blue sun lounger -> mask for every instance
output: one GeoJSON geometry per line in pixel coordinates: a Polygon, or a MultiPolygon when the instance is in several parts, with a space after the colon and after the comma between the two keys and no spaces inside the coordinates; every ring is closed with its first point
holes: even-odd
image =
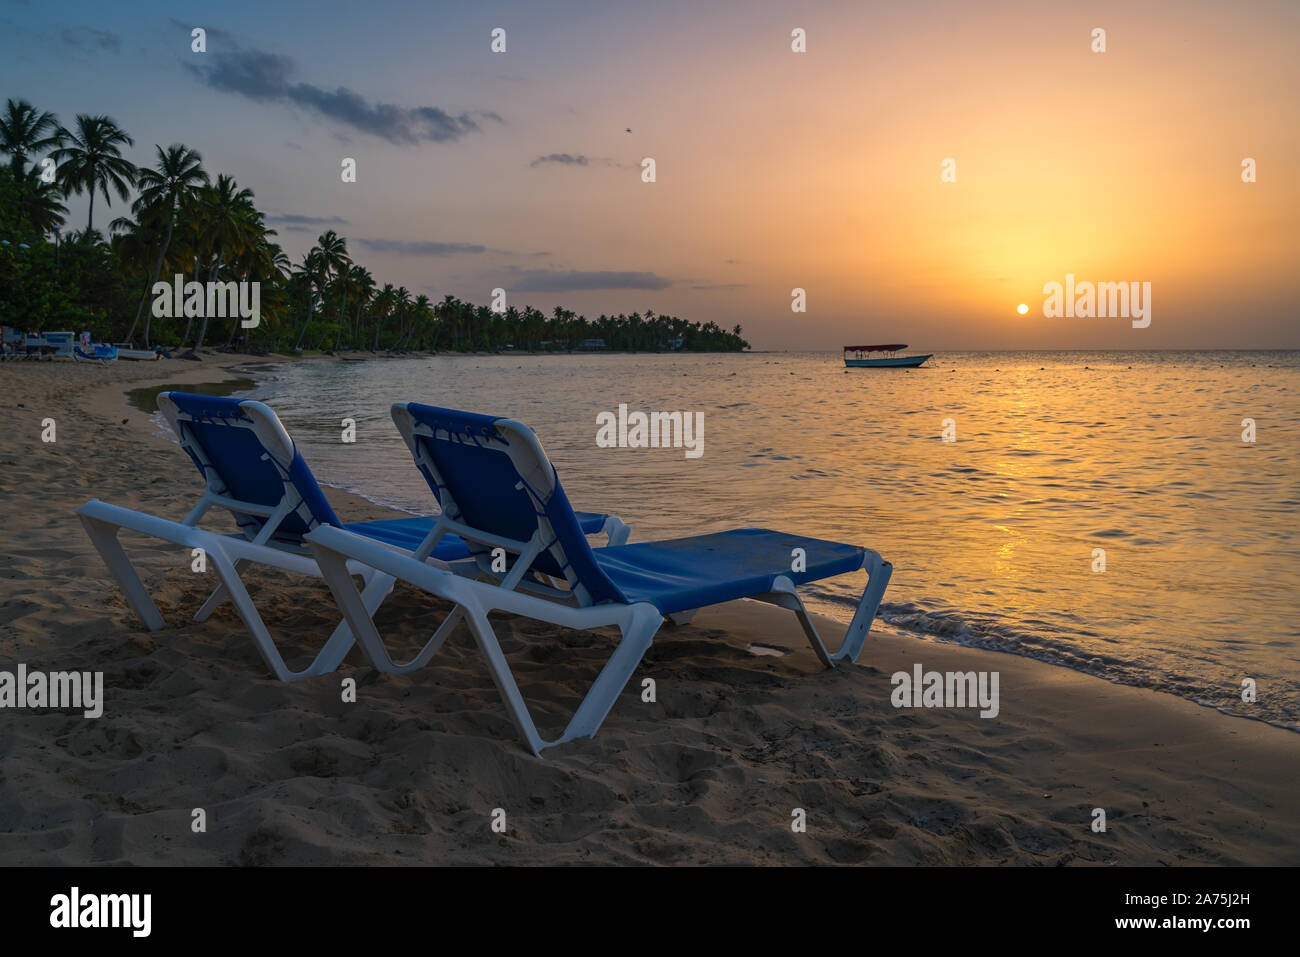
{"type": "MultiPolygon", "coordinates": [[[[341,622],[311,664],[302,671],[291,671],[276,647],[241,578],[242,567],[252,562],[319,577],[319,567],[302,539],[312,529],[323,526],[340,528],[414,562],[450,563],[470,557],[469,544],[454,535],[435,535],[435,517],[416,517],[345,524],[339,520],[288,433],[270,407],[255,401],[165,391],[158,396],[158,405],[206,483],[206,491],[184,520],[178,523],[93,499],[76,510],[89,536],[122,589],[133,611],[152,632],[164,627],[163,620],[117,537],[123,527],[192,549],[201,549],[221,581],[194,617],[203,622],[224,601],[230,598],[269,668],[284,682],[334,671],[354,642],[346,622],[341,622]],[[212,506],[229,508],[240,531],[236,534],[219,534],[196,527],[212,506]]],[[[625,542],[630,531],[617,517],[583,513],[578,518],[580,534],[604,533],[611,543],[625,542]]],[[[369,567],[356,568],[366,583],[365,606],[373,614],[391,590],[394,581],[369,567]]]]}
{"type": "Polygon", "coordinates": [[[672,540],[592,548],[538,439],[528,427],[516,421],[411,403],[394,405],[392,415],[416,461],[443,506],[431,538],[455,535],[468,544],[471,558],[446,569],[432,567],[382,547],[345,528],[321,524],[305,536],[350,627],[376,668],[405,672],[426,662],[459,621],[467,622],[514,723],[534,754],[554,745],[596,733],[667,616],[681,621],[699,608],[747,597],[793,610],[820,661],[829,669],[837,659],[857,660],[892,572],[891,565],[870,549],[757,528],[748,528],[672,540]],[[545,742],[539,734],[487,616],[497,610],[577,629],[617,625],[623,637],[559,739],[545,742]],[[455,607],[414,660],[404,665],[394,664],[347,569],[353,561],[452,601],[455,607]],[[827,652],[795,586],[858,570],[868,571],[868,582],[839,651],[827,652]],[[498,574],[490,581],[476,580],[465,564],[487,574],[495,560],[498,574]],[[514,558],[503,578],[499,567],[506,553],[514,558]]]}

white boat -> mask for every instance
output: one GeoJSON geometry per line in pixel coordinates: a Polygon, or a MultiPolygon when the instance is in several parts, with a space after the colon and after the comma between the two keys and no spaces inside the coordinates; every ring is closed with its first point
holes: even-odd
{"type": "Polygon", "coordinates": [[[908,348],[907,344],[881,344],[877,345],[852,345],[844,347],[844,361],[847,368],[918,368],[934,354],[900,356],[896,353],[908,348]],[[867,358],[871,353],[889,353],[885,358],[867,358]]]}
{"type": "Polygon", "coordinates": [[[155,350],[139,350],[131,348],[129,343],[119,343],[114,345],[117,351],[117,358],[127,360],[157,360],[160,356],[155,350]]]}

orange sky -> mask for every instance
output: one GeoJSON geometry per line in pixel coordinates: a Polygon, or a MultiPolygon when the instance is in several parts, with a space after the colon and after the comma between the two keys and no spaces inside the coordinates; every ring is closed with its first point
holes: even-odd
{"type": "MultiPolygon", "coordinates": [[[[6,88],[46,109],[110,113],[136,136],[139,161],[159,142],[182,140],[202,150],[210,171],[231,172],[275,213],[338,219],[354,255],[381,280],[486,303],[493,287],[506,287],[512,304],[565,305],[588,314],[646,309],[744,327],[755,348],[832,348],[848,341],[904,341],[924,349],[1300,347],[1297,212],[1300,207],[1300,4],[1293,2],[908,3],[892,7],[834,2],[605,3],[412,5],[376,0],[359,20],[343,0],[323,0],[311,19],[234,0],[216,24],[231,35],[212,51],[255,50],[295,60],[294,82],[352,90],[373,102],[491,112],[499,118],[454,141],[399,145],[273,97],[254,98],[201,82],[176,47],[188,38],[141,5],[139,28],[90,3],[82,15],[127,37],[121,56],[46,57],[36,39],[56,29],[34,24],[9,63],[23,74],[52,76],[37,89],[6,88]],[[1042,285],[1068,273],[1080,280],[1152,282],[1153,324],[1138,331],[1122,320],[1044,319],[1042,285]],[[469,249],[394,252],[360,243],[364,239],[468,245],[469,249]],[[509,31],[508,53],[490,54],[487,34],[498,24],[509,31]],[[648,289],[616,279],[599,289],[602,274],[652,274],[648,289]],[[339,183],[339,157],[358,159],[358,183],[339,183]],[[790,313],[790,289],[807,289],[808,314],[790,313]],[[657,183],[639,181],[643,156],[657,160],[657,183]],[[1242,158],[1258,161],[1258,183],[1241,183],[1242,158]],[[806,29],[808,53],[790,52],[792,28],[806,29]],[[1107,53],[1090,51],[1092,28],[1107,29],[1107,53]],[[940,162],[955,159],[957,182],[940,182],[940,162]],[[586,157],[586,163],[536,162],[551,153],[586,157]]],[[[297,260],[323,226],[281,227],[284,246],[297,260]]]]}

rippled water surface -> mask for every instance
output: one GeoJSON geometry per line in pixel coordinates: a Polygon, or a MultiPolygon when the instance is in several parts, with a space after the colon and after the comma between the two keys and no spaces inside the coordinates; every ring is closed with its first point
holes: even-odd
{"type": "MultiPolygon", "coordinates": [[[[1033,656],[1130,683],[1165,689],[1230,711],[1300,728],[1297,507],[1300,496],[1300,352],[1238,353],[952,353],[938,355],[922,370],[846,370],[834,354],[495,356],[282,364],[255,394],[273,404],[321,480],[415,512],[432,512],[432,500],[388,416],[392,401],[410,399],[518,418],[536,429],[577,508],[616,512],[633,526],[633,541],[760,525],[871,546],[896,565],[883,615],[892,627],[1033,656]],[[632,409],[704,412],[704,455],[690,460],[680,451],[597,448],[596,415],[623,403],[632,409]],[[357,443],[340,443],[340,419],[357,420],[357,443]],[[1242,679],[1257,680],[1258,703],[1240,701],[1242,679]],[[1257,442],[1242,442],[1244,418],[1256,422],[1257,442]],[[942,441],[943,419],[953,419],[957,441],[942,441]],[[1098,549],[1105,549],[1105,572],[1092,571],[1098,549]]],[[[810,605],[846,618],[864,577],[848,576],[813,588],[810,605]]]]}

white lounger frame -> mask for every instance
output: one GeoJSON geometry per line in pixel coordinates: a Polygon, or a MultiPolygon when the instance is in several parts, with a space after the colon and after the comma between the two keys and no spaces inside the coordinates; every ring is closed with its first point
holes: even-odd
{"type": "MultiPolygon", "coordinates": [[[[533,753],[584,736],[594,736],[635,671],[665,618],[649,603],[605,603],[581,607],[514,590],[513,584],[527,585],[513,573],[499,584],[477,581],[407,556],[350,532],[323,525],[305,536],[349,626],[368,659],[381,671],[406,674],[423,666],[437,652],[460,620],[467,623],[516,728],[533,753]],[[558,739],[547,741],[540,736],[488,617],[495,610],[580,630],[613,625],[618,627],[623,637],[558,739]],[[454,603],[453,609],[417,654],[405,664],[395,664],[376,627],[363,592],[358,591],[352,577],[356,562],[454,603]]],[[[869,581],[839,650],[829,653],[789,577],[777,577],[773,592],[750,597],[793,610],[821,663],[832,669],[839,660],[854,661],[861,652],[893,568],[873,551],[866,551],[862,567],[869,575],[869,581]]],[[[467,538],[464,527],[455,530],[467,538]]]]}
{"type": "MultiPolygon", "coordinates": [[[[310,553],[267,541],[270,536],[260,534],[251,541],[240,535],[219,534],[196,527],[197,520],[213,505],[228,505],[256,515],[265,507],[208,494],[181,524],[95,499],[76,509],[86,531],[124,593],[130,607],[151,632],[162,629],[166,625],[117,536],[122,528],[128,529],[191,549],[202,548],[221,582],[193,617],[195,621],[204,622],[222,602],[229,597],[269,669],[282,681],[291,682],[335,671],[353,645],[353,636],[345,621],[340,623],[312,662],[304,670],[291,671],[275,644],[241,578],[241,568],[251,562],[320,578],[320,568],[310,553]]],[[[372,569],[357,568],[356,572],[365,578],[368,605],[375,611],[393,587],[372,569]]],[[[274,513],[286,508],[284,499],[274,510],[264,510],[278,522],[283,516],[274,513]]],[[[269,520],[265,529],[275,528],[269,520]]]]}
{"type": "MultiPolygon", "coordinates": [[[[281,681],[296,681],[335,671],[355,642],[347,621],[341,621],[311,663],[301,671],[290,670],[241,579],[241,568],[253,562],[319,578],[323,573],[309,549],[272,540],[281,522],[301,505],[301,497],[290,482],[285,463],[293,461],[294,445],[273,411],[261,403],[246,400],[240,405],[251,421],[230,424],[254,431],[281,475],[286,492],[274,507],[228,497],[201,446],[182,434],[179,441],[202,461],[209,488],[181,523],[92,499],[76,510],[90,538],[139,619],[152,632],[166,625],[118,537],[122,528],[138,532],[190,549],[202,548],[221,582],[193,617],[202,623],[227,599],[231,600],[267,666],[281,681]],[[214,506],[267,518],[261,529],[251,540],[243,535],[214,533],[197,527],[200,519],[214,506]]],[[[364,578],[364,606],[372,616],[392,590],[394,578],[377,572],[374,567],[354,563],[350,571],[364,578]]],[[[436,524],[413,553],[375,541],[375,547],[420,564],[427,562],[444,569],[451,567],[430,556],[443,534],[436,524]]],[[[611,542],[625,542],[630,530],[619,518],[609,515],[602,530],[611,542]]],[[[173,406],[165,410],[173,421],[184,421],[186,416],[173,406]]]]}
{"type": "MultiPolygon", "coordinates": [[[[539,585],[524,574],[536,556],[556,538],[550,524],[539,512],[538,528],[527,542],[510,540],[458,522],[459,506],[445,495],[444,510],[430,536],[435,540],[449,533],[519,556],[504,578],[490,583],[417,561],[343,529],[322,525],[305,536],[353,634],[374,666],[382,671],[407,673],[423,666],[437,652],[460,620],[467,622],[512,720],[533,753],[584,736],[594,736],[637,667],[665,619],[651,603],[592,603],[584,588],[571,582],[570,592],[539,585]],[[494,611],[503,611],[577,630],[617,625],[623,637],[558,739],[546,741],[540,735],[487,616],[494,611]],[[359,593],[351,576],[355,562],[382,573],[386,580],[399,579],[454,603],[454,607],[417,654],[405,664],[394,663],[376,627],[363,590],[359,593]],[[522,593],[516,587],[547,596],[522,593]]],[[[892,566],[872,550],[865,550],[861,567],[870,578],[839,650],[829,654],[790,578],[778,575],[771,592],[749,597],[793,610],[822,665],[832,669],[837,660],[857,660],[892,573],[892,566]]],[[[555,473],[532,431],[520,423],[498,419],[494,428],[510,439],[508,453],[530,488],[552,494],[555,473]]],[[[394,419],[417,460],[437,469],[420,451],[413,437],[419,428],[400,405],[394,408],[394,419]]],[[[688,622],[696,610],[670,615],[678,625],[688,622]]]]}
{"type": "MultiPolygon", "coordinates": [[[[273,540],[282,522],[302,505],[302,497],[290,480],[288,469],[295,455],[295,446],[274,412],[260,402],[247,401],[239,404],[249,421],[231,421],[228,426],[250,429],[269,454],[268,459],[279,473],[285,491],[276,505],[270,506],[229,497],[202,445],[192,439],[183,425],[190,418],[163,394],[159,398],[160,407],[172,424],[184,449],[194,455],[202,466],[208,489],[181,523],[92,499],[77,510],[85,529],[140,620],[152,632],[166,625],[118,538],[121,528],[132,530],[191,549],[202,548],[221,582],[194,615],[194,621],[205,622],[223,601],[230,599],[269,669],[282,681],[291,682],[331,672],[337,668],[355,642],[346,621],[341,621],[311,663],[301,671],[290,670],[241,579],[241,569],[251,562],[320,578],[320,568],[307,548],[273,540]],[[247,535],[217,533],[198,528],[198,523],[213,506],[265,518],[260,530],[250,539],[247,535]]],[[[365,581],[368,606],[375,611],[391,590],[393,582],[369,568],[355,568],[365,581]]],[[[433,547],[428,536],[411,558],[425,561],[433,547]]]]}

